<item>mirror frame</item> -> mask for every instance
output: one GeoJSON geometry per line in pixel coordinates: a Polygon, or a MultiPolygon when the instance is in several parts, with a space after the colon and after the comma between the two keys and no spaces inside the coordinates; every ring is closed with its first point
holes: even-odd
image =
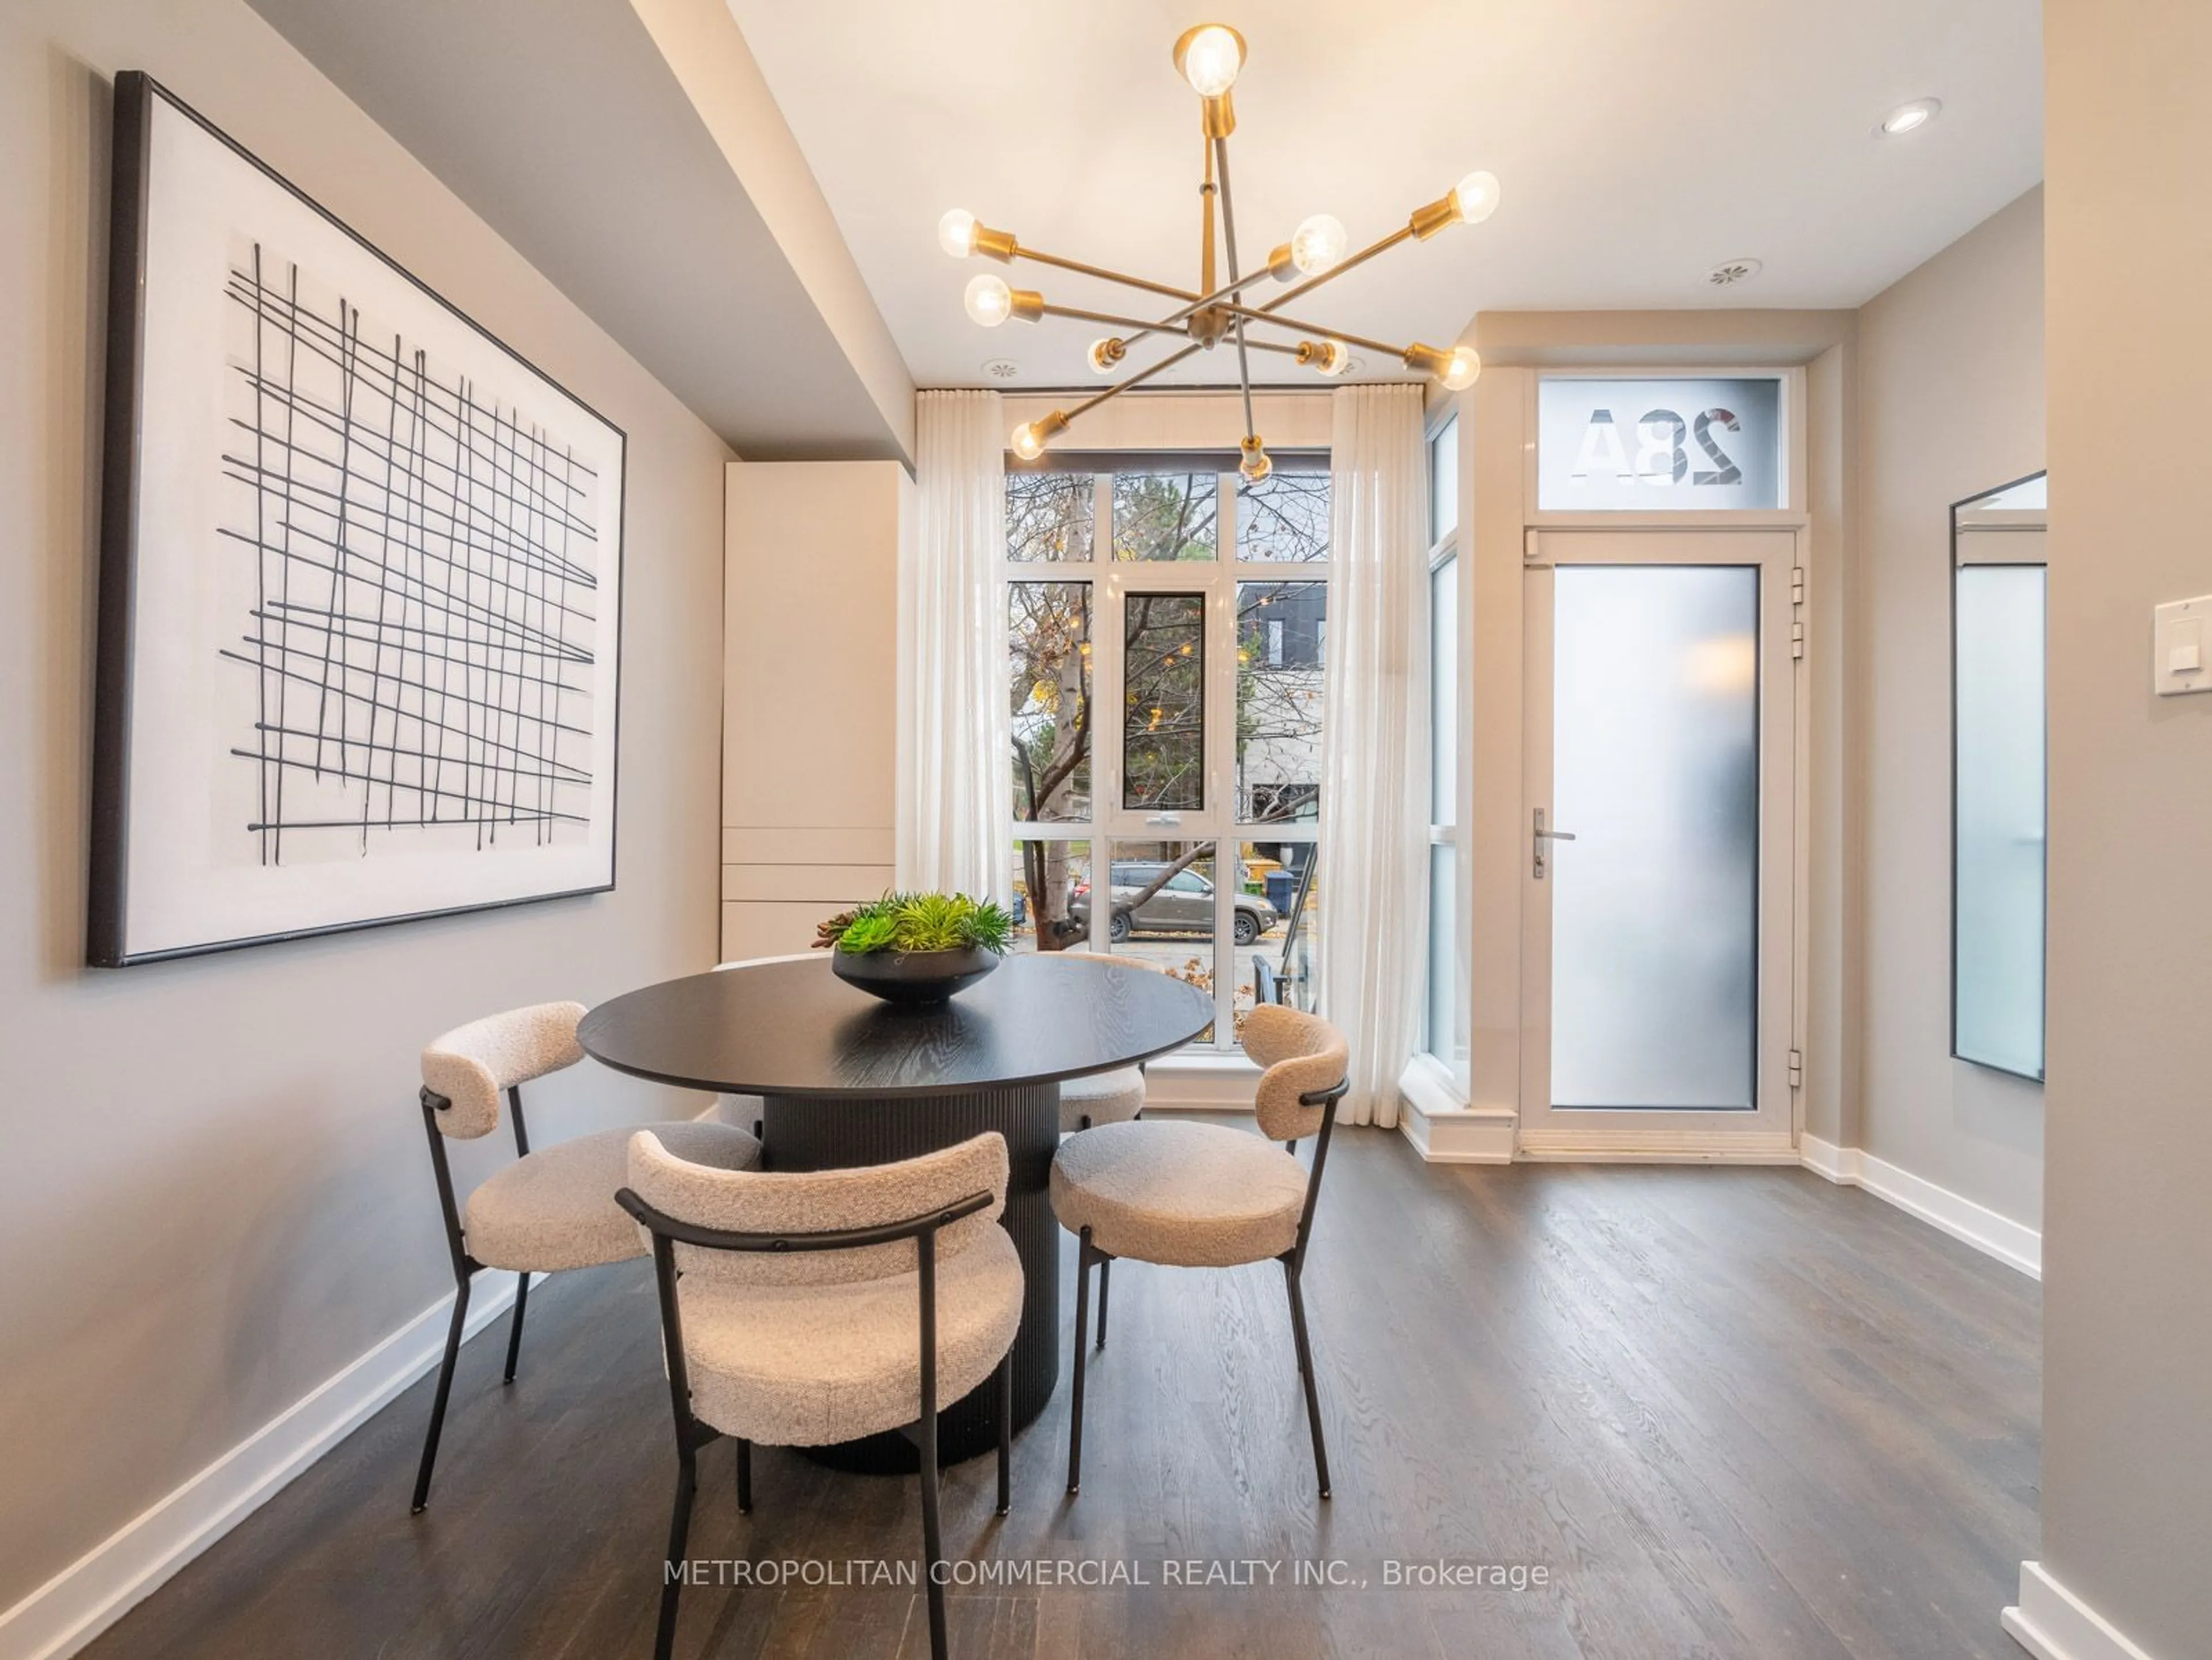
{"type": "MultiPolygon", "coordinates": [[[[2047,841],[2045,884],[2044,933],[2038,978],[2047,1003],[2037,1070],[2027,1072],[1961,1052],[1960,1042],[1959,939],[1960,935],[1960,634],[1959,578],[1964,568],[1960,557],[1960,532],[1975,527],[1961,518],[1995,498],[2047,477],[2047,470],[2041,469],[1952,503],[1949,509],[1948,595],[1950,668],[1950,845],[1949,946],[1950,949],[1949,1051],[1953,1059],[1979,1068],[2041,1085],[2047,1064],[2048,924],[2047,841]]],[[[2021,517],[2014,522],[1991,521],[1988,528],[2043,529],[2047,526],[2047,505],[2017,510],[2021,517]],[[2042,523],[2028,524],[2029,514],[2042,523]]],[[[2048,831],[2048,693],[2046,682],[2045,716],[2045,828],[2048,831]]],[[[1976,561],[1977,564],[2011,563],[2048,569],[2048,560],[2010,562],[1976,561]]],[[[2046,611],[2045,661],[2047,668],[2048,623],[2046,611]]]]}

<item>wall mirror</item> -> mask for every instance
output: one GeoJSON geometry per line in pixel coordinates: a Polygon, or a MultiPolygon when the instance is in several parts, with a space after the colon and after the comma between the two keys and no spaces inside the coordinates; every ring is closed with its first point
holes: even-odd
{"type": "Polygon", "coordinates": [[[1964,1061],[2040,1081],[2045,1068],[2046,477],[2039,473],[1954,504],[1951,510],[1953,700],[1953,903],[1952,1054],[1964,1061]]]}

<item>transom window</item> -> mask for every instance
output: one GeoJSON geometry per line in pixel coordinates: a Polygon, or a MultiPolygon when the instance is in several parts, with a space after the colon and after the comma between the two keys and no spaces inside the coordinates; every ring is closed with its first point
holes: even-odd
{"type": "Polygon", "coordinates": [[[1276,456],[1276,472],[1255,486],[1239,478],[1233,457],[1193,453],[1118,463],[1113,457],[1057,457],[1044,469],[1008,469],[1004,581],[1009,624],[1008,688],[1013,739],[1006,771],[1020,949],[1094,949],[1139,956],[1214,994],[1218,1020],[1199,1047],[1234,1050],[1243,1017],[1261,999],[1310,1006],[1321,886],[1317,843],[1327,634],[1330,482],[1324,455],[1276,456]]]}

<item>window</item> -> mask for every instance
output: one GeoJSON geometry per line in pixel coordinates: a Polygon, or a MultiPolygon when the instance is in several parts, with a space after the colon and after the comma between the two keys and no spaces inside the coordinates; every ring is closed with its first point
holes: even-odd
{"type": "Polygon", "coordinates": [[[1782,381],[1775,377],[1626,380],[1547,374],[1538,386],[1538,507],[1546,511],[1702,511],[1772,509],[1785,506],[1782,381]]]}
{"type": "Polygon", "coordinates": [[[1233,1051],[1240,1019],[1261,997],[1310,1006],[1320,884],[1316,862],[1326,652],[1330,489],[1323,457],[1278,454],[1276,472],[1256,486],[1243,483],[1231,457],[1205,453],[1118,470],[1095,456],[1060,469],[1008,471],[1004,587],[1009,626],[1008,692],[1013,739],[1007,775],[1019,949],[1096,949],[1139,955],[1214,994],[1218,1018],[1199,1047],[1233,1051]]]}
{"type": "Polygon", "coordinates": [[[1458,543],[1458,426],[1456,416],[1443,423],[1430,440],[1430,608],[1431,657],[1430,693],[1431,810],[1426,1049],[1449,1070],[1463,1091],[1468,1084],[1468,1006],[1458,897],[1459,693],[1460,610],[1458,543]]]}

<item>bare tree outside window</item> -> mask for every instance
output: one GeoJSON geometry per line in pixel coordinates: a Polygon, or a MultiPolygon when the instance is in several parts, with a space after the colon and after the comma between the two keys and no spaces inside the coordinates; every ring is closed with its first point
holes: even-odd
{"type": "Polygon", "coordinates": [[[1328,471],[1281,469],[1257,485],[1240,483],[1236,496],[1237,556],[1244,561],[1293,562],[1324,561],[1330,553],[1331,478],[1328,471]]]}
{"type": "Polygon", "coordinates": [[[1218,476],[1209,471],[1202,473],[1121,473],[1115,475],[1112,503],[1113,557],[1122,562],[1212,561],[1218,555],[1218,476]]]}
{"type": "Polygon", "coordinates": [[[1132,593],[1124,598],[1123,807],[1158,812],[1200,811],[1204,808],[1205,667],[1204,633],[1205,595],[1196,593],[1132,593]]]}
{"type": "Polygon", "coordinates": [[[1241,582],[1237,589],[1237,820],[1249,824],[1317,819],[1328,590],[1325,582],[1241,582]]]}
{"type": "Polygon", "coordinates": [[[1044,471],[1033,473],[1008,473],[1006,482],[1006,558],[1024,562],[1087,562],[1092,558],[1095,532],[1095,477],[1088,473],[1044,471]]]}

